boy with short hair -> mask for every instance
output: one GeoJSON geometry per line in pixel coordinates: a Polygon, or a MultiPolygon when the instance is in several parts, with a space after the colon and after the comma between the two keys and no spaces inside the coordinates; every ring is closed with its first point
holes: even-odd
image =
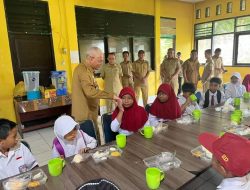
{"type": "Polygon", "coordinates": [[[244,85],[242,85],[241,81],[241,77],[240,73],[236,72],[232,74],[231,79],[231,83],[227,84],[226,87],[225,91],[225,95],[227,99],[230,98],[242,97],[243,95],[246,91],[246,89],[244,85]]]}
{"type": "Polygon", "coordinates": [[[28,148],[21,143],[18,142],[17,135],[17,128],[16,123],[6,119],[0,119],[0,180],[9,177],[28,171],[32,169],[37,166],[38,166],[38,164],[28,148]]]}
{"type": "Polygon", "coordinates": [[[216,189],[223,190],[249,190],[250,188],[250,153],[249,155],[250,149],[250,141],[243,137],[230,133],[226,133],[220,138],[212,133],[205,132],[200,135],[198,139],[202,146],[203,146],[213,154],[212,162],[212,166],[217,172],[221,174],[224,178],[221,183],[216,189]]]}
{"type": "Polygon", "coordinates": [[[220,78],[214,77],[210,79],[209,85],[209,89],[205,92],[200,101],[200,106],[204,108],[211,107],[209,106],[214,106],[221,103],[225,101],[225,97],[224,92],[220,91],[220,86],[222,82],[220,78]]]}
{"type": "Polygon", "coordinates": [[[209,88],[209,83],[210,79],[214,76],[214,63],[212,57],[212,51],[211,49],[207,49],[206,51],[205,49],[205,54],[206,62],[204,68],[204,69],[201,80],[202,80],[203,88],[203,92],[205,93],[209,88]]]}
{"type": "Polygon", "coordinates": [[[197,102],[190,99],[190,96],[195,93],[196,89],[194,84],[192,83],[184,83],[182,86],[183,95],[178,96],[178,101],[181,108],[182,114],[185,115],[191,115],[193,111],[200,108],[197,102]]]}

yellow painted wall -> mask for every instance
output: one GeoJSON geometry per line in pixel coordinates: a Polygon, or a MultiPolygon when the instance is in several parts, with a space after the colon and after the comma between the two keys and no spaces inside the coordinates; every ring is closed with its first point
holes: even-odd
{"type": "MultiPolygon", "coordinates": [[[[155,55],[156,63],[156,71],[151,72],[149,77],[150,85],[149,83],[150,88],[149,95],[154,95],[158,86],[156,80],[159,84],[160,46],[160,16],[165,17],[176,18],[177,24],[177,42],[176,40],[177,50],[183,51],[183,57],[187,58],[188,57],[193,45],[193,5],[191,4],[178,2],[174,0],[144,0],[142,3],[135,0],[60,0],[42,0],[48,2],[52,31],[53,46],[55,58],[56,68],[58,70],[66,70],[68,75],[68,88],[71,92],[72,73],[77,64],[72,64],[70,60],[70,51],[78,50],[77,33],[75,15],[75,5],[111,10],[152,15],[154,15],[156,23],[155,27],[156,37],[155,45],[156,49],[155,55]],[[65,48],[67,51],[64,55],[61,48],[65,48]]],[[[12,96],[14,85],[14,79],[9,48],[8,36],[4,11],[3,0],[0,0],[0,23],[3,23],[0,32],[0,82],[1,86],[0,95],[0,117],[6,117],[15,120],[15,118],[12,101],[12,96]]],[[[98,79],[98,83],[102,89],[103,83],[102,79],[98,79]]]]}
{"type": "MultiPolygon", "coordinates": [[[[200,23],[223,19],[230,18],[247,15],[250,15],[250,1],[248,0],[247,1],[246,10],[244,11],[240,11],[240,0],[205,0],[207,1],[196,3],[195,6],[195,10],[200,9],[201,9],[201,18],[199,19],[195,19],[195,24],[200,23]],[[228,13],[226,12],[227,8],[227,2],[232,2],[233,6],[232,13],[228,13]],[[223,5],[222,6],[222,10],[221,15],[216,15],[216,5],[218,5],[219,4],[223,5]],[[210,7],[210,17],[206,18],[205,17],[205,11],[206,7],[210,7]]],[[[245,75],[250,73],[249,68],[250,67],[231,67],[227,66],[226,69],[229,71],[224,75],[224,79],[225,83],[230,81],[230,77],[233,72],[240,72],[242,77],[242,79],[245,75]]],[[[203,68],[202,67],[201,70],[201,74],[203,70],[203,68]]]]}
{"type": "Polygon", "coordinates": [[[0,0],[0,21],[1,25],[0,30],[0,118],[7,118],[13,120],[15,120],[15,115],[13,105],[13,101],[12,96],[13,98],[14,78],[12,66],[10,50],[9,45],[7,29],[5,16],[5,12],[3,2],[3,0],[0,0]]]}

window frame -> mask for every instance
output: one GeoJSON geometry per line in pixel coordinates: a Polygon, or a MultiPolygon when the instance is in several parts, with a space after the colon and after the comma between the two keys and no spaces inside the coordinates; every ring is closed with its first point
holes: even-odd
{"type": "Polygon", "coordinates": [[[198,23],[194,25],[194,41],[195,47],[197,50],[198,52],[198,40],[207,39],[211,39],[211,49],[213,50],[214,45],[213,42],[213,37],[216,36],[230,34],[234,34],[233,48],[232,65],[226,65],[223,67],[250,67],[250,63],[248,64],[242,64],[238,63],[238,44],[238,36],[242,35],[246,34],[244,35],[250,34],[250,30],[248,31],[244,31],[238,32],[236,31],[237,27],[237,19],[244,17],[250,17],[250,15],[243,15],[243,16],[224,18],[226,19],[220,19],[212,21],[198,23]],[[229,19],[234,19],[234,31],[229,33],[218,34],[214,34],[214,23],[218,21],[228,20],[229,19]],[[196,33],[195,29],[197,25],[209,23],[212,22],[212,34],[207,36],[203,36],[195,37],[195,33],[196,33]]]}

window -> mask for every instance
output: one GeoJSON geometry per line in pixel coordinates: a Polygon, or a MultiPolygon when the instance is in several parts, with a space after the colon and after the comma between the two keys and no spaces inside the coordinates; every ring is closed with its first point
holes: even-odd
{"type": "Polygon", "coordinates": [[[176,21],[175,19],[165,18],[161,18],[160,25],[161,30],[161,34],[160,45],[161,43],[160,50],[160,61],[162,62],[164,58],[166,55],[168,49],[171,48],[175,48],[176,29],[176,21]]]}
{"type": "Polygon", "coordinates": [[[201,9],[197,9],[199,10],[196,10],[196,19],[200,19],[201,17],[201,9]]]}
{"type": "Polygon", "coordinates": [[[237,60],[237,64],[250,64],[250,56],[249,52],[250,46],[250,34],[245,34],[247,35],[239,35],[238,38],[238,43],[237,60]]]}
{"type": "Polygon", "coordinates": [[[151,50],[151,42],[152,42],[150,38],[147,38],[139,37],[137,38],[133,38],[133,49],[134,53],[133,51],[134,60],[137,60],[138,58],[138,51],[140,50],[144,50],[145,52],[145,60],[147,60],[151,66],[151,69],[154,69],[154,65],[150,64],[152,63],[151,50]]]}
{"type": "Polygon", "coordinates": [[[246,9],[246,0],[241,0],[240,3],[240,9],[241,11],[245,11],[246,9]]]}
{"type": "Polygon", "coordinates": [[[206,7],[205,13],[205,17],[210,17],[210,7],[206,7]]]}
{"type": "Polygon", "coordinates": [[[222,35],[214,36],[213,39],[213,50],[215,50],[217,48],[221,48],[222,50],[222,54],[224,65],[231,66],[232,64],[233,58],[233,54],[234,38],[234,34],[225,34],[227,35],[222,35]]]}
{"type": "Polygon", "coordinates": [[[216,8],[216,15],[221,15],[221,4],[219,5],[217,5],[216,8]]]}
{"type": "MultiPolygon", "coordinates": [[[[129,43],[129,38],[127,37],[109,37],[108,40],[108,46],[109,52],[114,52],[116,55],[116,63],[121,63],[123,60],[122,52],[124,51],[128,51],[130,52],[129,43]]],[[[132,60],[131,55],[130,53],[130,59],[131,60],[132,60]]]]}
{"type": "Polygon", "coordinates": [[[197,45],[198,55],[198,59],[201,64],[204,64],[206,61],[204,54],[205,50],[210,49],[211,49],[211,39],[200,39],[199,41],[198,39],[197,45]]]}
{"type": "Polygon", "coordinates": [[[227,5],[227,13],[232,13],[232,2],[228,2],[227,5]]]}
{"type": "Polygon", "coordinates": [[[198,37],[203,37],[212,35],[212,22],[209,23],[199,24],[195,26],[195,35],[196,39],[198,37]]]}
{"type": "Polygon", "coordinates": [[[246,16],[248,17],[241,17],[236,19],[236,32],[250,31],[250,16],[246,16]]]}
{"type": "Polygon", "coordinates": [[[213,34],[221,34],[230,33],[234,32],[234,27],[235,19],[226,19],[228,20],[223,20],[214,22],[214,29],[213,34]]]}

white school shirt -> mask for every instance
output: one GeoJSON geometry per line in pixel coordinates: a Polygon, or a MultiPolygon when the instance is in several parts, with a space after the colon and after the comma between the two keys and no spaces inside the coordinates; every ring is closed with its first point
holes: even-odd
{"type": "Polygon", "coordinates": [[[116,118],[111,122],[111,130],[114,132],[118,132],[119,134],[123,134],[127,136],[131,135],[134,133],[131,131],[125,130],[120,128],[120,124],[121,125],[116,118]]]}
{"type": "MultiPolygon", "coordinates": [[[[209,105],[207,106],[211,106],[212,95],[214,95],[214,106],[218,104],[217,95],[217,91],[213,94],[209,89],[209,105]]],[[[203,93],[200,101],[200,105],[202,109],[203,108],[205,101],[205,92],[204,95],[203,93]]],[[[225,102],[226,98],[225,100],[225,96],[224,92],[221,91],[221,99],[220,103],[221,103],[225,102]]]]}
{"type": "Polygon", "coordinates": [[[21,143],[16,148],[12,149],[8,152],[8,156],[4,155],[1,151],[0,154],[0,180],[25,172],[29,171],[35,167],[36,166],[38,166],[38,164],[30,151],[26,146],[21,143]]]}
{"type": "Polygon", "coordinates": [[[246,91],[246,89],[244,85],[240,84],[235,84],[229,83],[226,87],[225,91],[225,95],[226,99],[231,98],[242,97],[243,95],[246,91]]]}
{"type": "MultiPolygon", "coordinates": [[[[65,157],[69,157],[74,155],[76,154],[82,149],[87,147],[91,149],[95,148],[97,146],[97,142],[96,139],[90,136],[82,131],[79,130],[80,133],[79,133],[74,141],[71,142],[67,141],[69,142],[64,141],[64,144],[61,144],[63,148],[65,153],[65,157]],[[81,141],[81,143],[76,142],[78,141],[81,141]],[[84,139],[83,143],[82,140],[82,139],[84,139]]],[[[52,153],[52,158],[60,157],[60,155],[57,150],[55,146],[53,146],[52,153]]]]}
{"type": "Polygon", "coordinates": [[[223,179],[220,185],[218,187],[217,185],[217,190],[250,190],[250,173],[246,175],[247,176],[239,177],[227,178],[223,179]]]}
{"type": "MultiPolygon", "coordinates": [[[[200,108],[197,102],[193,102],[187,107],[186,108],[186,109],[182,115],[191,115],[193,111],[197,109],[200,110],[200,108]]],[[[178,102],[181,107],[186,101],[186,98],[184,96],[180,95],[179,97],[178,95],[178,102]]]]}

